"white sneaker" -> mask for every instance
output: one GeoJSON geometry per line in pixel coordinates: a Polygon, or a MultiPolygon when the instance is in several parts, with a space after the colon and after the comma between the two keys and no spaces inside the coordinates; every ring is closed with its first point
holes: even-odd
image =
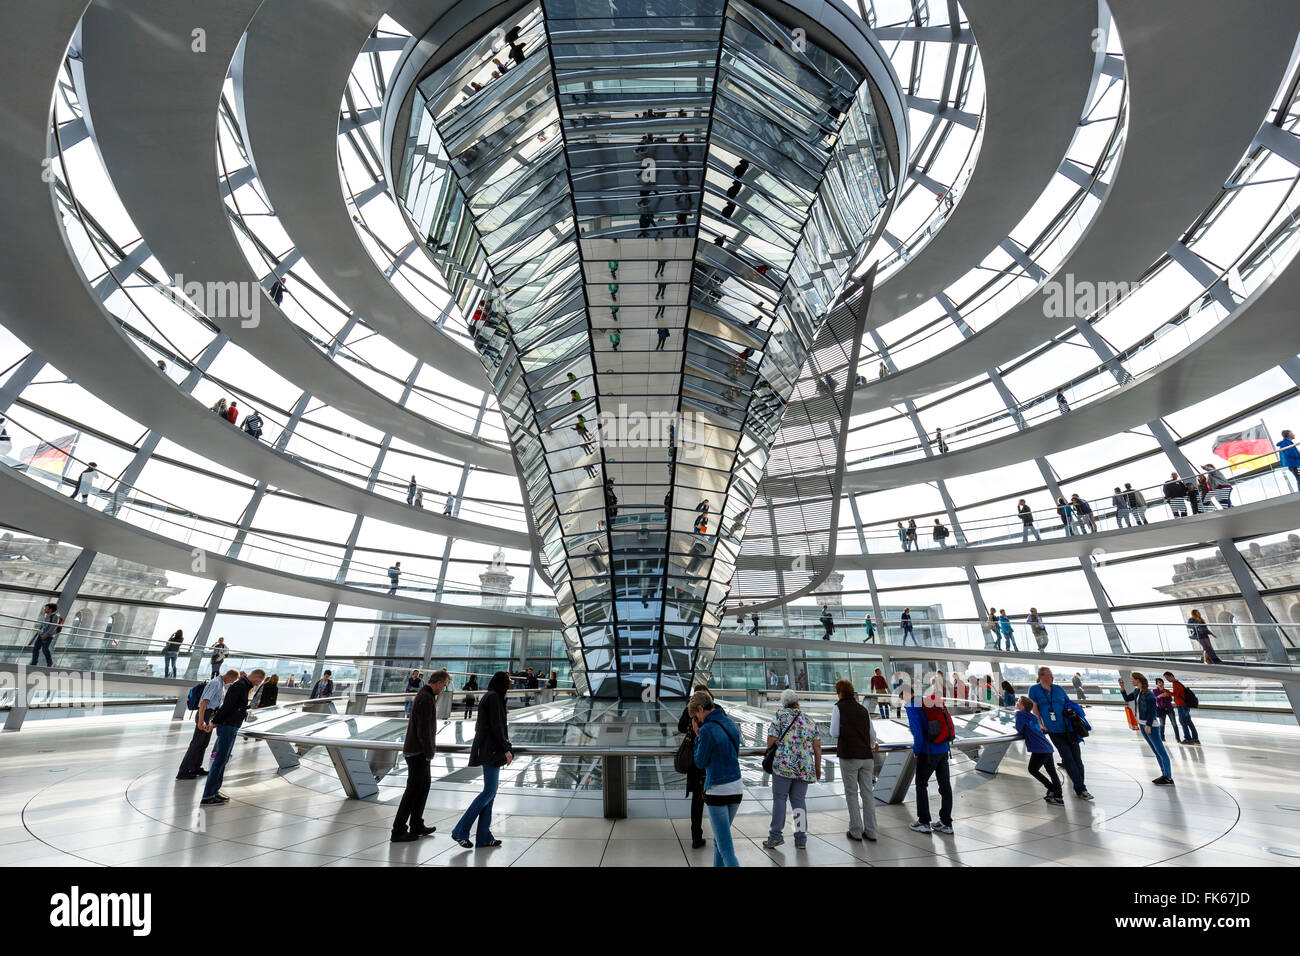
{"type": "Polygon", "coordinates": [[[910,825],[909,829],[919,833],[931,833],[932,831],[930,824],[922,822],[918,820],[910,825]]]}
{"type": "Polygon", "coordinates": [[[934,832],[950,835],[954,833],[953,828],[949,825],[940,824],[932,828],[934,832]]]}

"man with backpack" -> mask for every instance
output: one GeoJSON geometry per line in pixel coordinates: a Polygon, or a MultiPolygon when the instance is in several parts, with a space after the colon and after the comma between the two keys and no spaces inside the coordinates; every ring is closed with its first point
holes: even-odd
{"type": "Polygon", "coordinates": [[[1178,741],[1182,745],[1201,745],[1196,727],[1190,718],[1190,709],[1198,706],[1199,702],[1195,694],[1188,688],[1174,677],[1173,672],[1165,671],[1164,676],[1170,683],[1177,720],[1182,727],[1183,731],[1182,739],[1178,741]]]}
{"type": "Polygon", "coordinates": [[[179,767],[176,780],[193,780],[198,776],[207,776],[208,772],[202,768],[203,759],[207,751],[214,726],[211,719],[223,702],[227,685],[232,684],[239,676],[238,670],[230,669],[223,675],[211,678],[206,684],[201,683],[192,688],[187,703],[195,713],[195,729],[191,741],[179,767]]]}
{"type": "Polygon", "coordinates": [[[830,640],[835,628],[834,618],[827,605],[824,604],[822,610],[819,620],[824,629],[823,640],[830,640]]]}
{"type": "Polygon", "coordinates": [[[48,602],[43,608],[39,626],[33,639],[33,651],[30,665],[35,666],[38,662],[38,655],[43,653],[47,667],[52,665],[52,660],[50,648],[61,627],[63,620],[57,613],[57,604],[48,602]]]}
{"type": "Polygon", "coordinates": [[[1086,789],[1084,768],[1079,743],[1079,726],[1086,727],[1081,708],[1077,703],[1070,701],[1064,689],[1054,684],[1052,670],[1044,665],[1038,669],[1038,682],[1029,688],[1028,695],[1034,705],[1034,712],[1046,730],[1073,785],[1076,796],[1081,799],[1090,801],[1095,798],[1086,789]]]}
{"type": "Polygon", "coordinates": [[[163,649],[165,676],[175,678],[177,674],[177,660],[183,641],[183,629],[177,629],[170,637],[163,649]]]}
{"type": "MultiPolygon", "coordinates": [[[[917,820],[909,826],[911,830],[921,833],[936,832],[947,835],[953,834],[952,818],[953,794],[950,783],[949,764],[950,742],[956,737],[952,719],[944,704],[940,692],[932,688],[931,693],[923,698],[914,694],[906,709],[916,764],[915,776],[917,820]],[[938,825],[932,827],[928,796],[928,784],[932,774],[937,782],[941,800],[938,825]]],[[[941,687],[942,676],[935,679],[941,687]]]]}
{"type": "Polygon", "coordinates": [[[220,670],[222,665],[228,654],[228,648],[224,641],[224,637],[219,637],[212,649],[210,657],[211,669],[211,677],[216,678],[220,670]]]}

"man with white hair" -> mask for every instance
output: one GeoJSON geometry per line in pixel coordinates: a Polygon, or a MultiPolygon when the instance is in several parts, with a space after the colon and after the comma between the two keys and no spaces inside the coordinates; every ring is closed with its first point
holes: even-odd
{"type": "Polygon", "coordinates": [[[1054,675],[1049,667],[1043,666],[1038,669],[1038,682],[1030,687],[1027,695],[1034,704],[1034,712],[1043,724],[1064,768],[1072,783],[1076,797],[1088,801],[1095,799],[1086,788],[1085,770],[1079,745],[1079,739],[1067,714],[1072,707],[1081,709],[1077,703],[1070,701],[1064,689],[1054,684],[1054,675]]]}

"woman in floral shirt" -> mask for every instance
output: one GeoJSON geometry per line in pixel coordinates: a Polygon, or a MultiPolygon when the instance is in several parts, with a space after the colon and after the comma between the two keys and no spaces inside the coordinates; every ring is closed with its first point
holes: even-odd
{"type": "Polygon", "coordinates": [[[769,837],[762,845],[769,849],[782,845],[787,799],[795,811],[794,837],[796,849],[805,849],[807,837],[806,795],[809,783],[821,777],[821,740],[815,721],[800,711],[797,694],[787,688],[781,695],[781,708],[767,731],[767,745],[777,744],[772,781],[773,805],[769,837]]]}

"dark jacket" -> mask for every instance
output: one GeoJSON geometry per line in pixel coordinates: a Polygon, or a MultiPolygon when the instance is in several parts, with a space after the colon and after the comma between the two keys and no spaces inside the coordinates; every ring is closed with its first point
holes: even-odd
{"type": "Polygon", "coordinates": [[[178,631],[171,636],[164,647],[163,652],[167,654],[174,654],[178,653],[182,643],[182,637],[178,631]]]}
{"type": "Polygon", "coordinates": [[[497,691],[489,690],[484,692],[480,701],[469,763],[470,767],[486,765],[501,766],[506,763],[505,753],[513,749],[507,734],[506,707],[505,700],[497,691]]]}
{"type": "MultiPolygon", "coordinates": [[[[702,794],[705,775],[704,771],[696,766],[686,774],[686,791],[687,795],[698,792],[702,794]]],[[[689,711],[689,706],[686,706],[678,722],[678,731],[683,734],[694,743],[694,730],[689,711]]]]}
{"type": "Polygon", "coordinates": [[[49,639],[52,640],[57,634],[59,630],[59,626],[62,620],[56,612],[51,612],[41,616],[41,623],[36,633],[36,639],[41,640],[49,639]]]}
{"type": "Polygon", "coordinates": [[[436,695],[430,685],[426,684],[414,695],[403,746],[403,754],[408,755],[422,755],[427,759],[432,759],[435,754],[436,695]]]}
{"type": "Polygon", "coordinates": [[[705,792],[714,786],[741,779],[738,757],[740,734],[736,724],[716,705],[710,712],[700,728],[695,747],[694,760],[697,766],[703,767],[705,774],[705,792]]]}
{"type": "Polygon", "coordinates": [[[270,707],[276,705],[278,698],[278,691],[279,687],[278,683],[263,682],[260,686],[261,692],[259,700],[260,707],[270,707]]]}
{"type": "Polygon", "coordinates": [[[227,687],[222,705],[217,709],[216,714],[212,721],[216,726],[230,726],[237,727],[241,726],[247,715],[252,685],[247,677],[240,677],[227,687]]]}
{"type": "Polygon", "coordinates": [[[1187,497],[1187,489],[1185,484],[1180,481],[1172,480],[1162,485],[1162,491],[1163,495],[1167,500],[1172,499],[1181,499],[1187,497]]]}
{"type": "Polygon", "coordinates": [[[334,683],[331,678],[330,680],[319,681],[314,685],[310,694],[310,698],[313,699],[320,697],[333,697],[334,683]]]}
{"type": "Polygon", "coordinates": [[[1034,522],[1033,511],[1028,505],[1018,506],[1018,512],[1020,519],[1025,526],[1032,526],[1034,522]]]}
{"type": "Polygon", "coordinates": [[[835,705],[839,712],[839,734],[836,745],[839,759],[867,759],[872,756],[871,737],[871,723],[869,710],[852,697],[843,697],[838,700],[835,705]]]}
{"type": "Polygon", "coordinates": [[[1049,754],[1053,752],[1053,746],[1048,739],[1038,719],[1031,711],[1017,710],[1015,714],[1015,726],[1017,734],[1024,739],[1027,752],[1031,754],[1042,753],[1049,754]]]}

